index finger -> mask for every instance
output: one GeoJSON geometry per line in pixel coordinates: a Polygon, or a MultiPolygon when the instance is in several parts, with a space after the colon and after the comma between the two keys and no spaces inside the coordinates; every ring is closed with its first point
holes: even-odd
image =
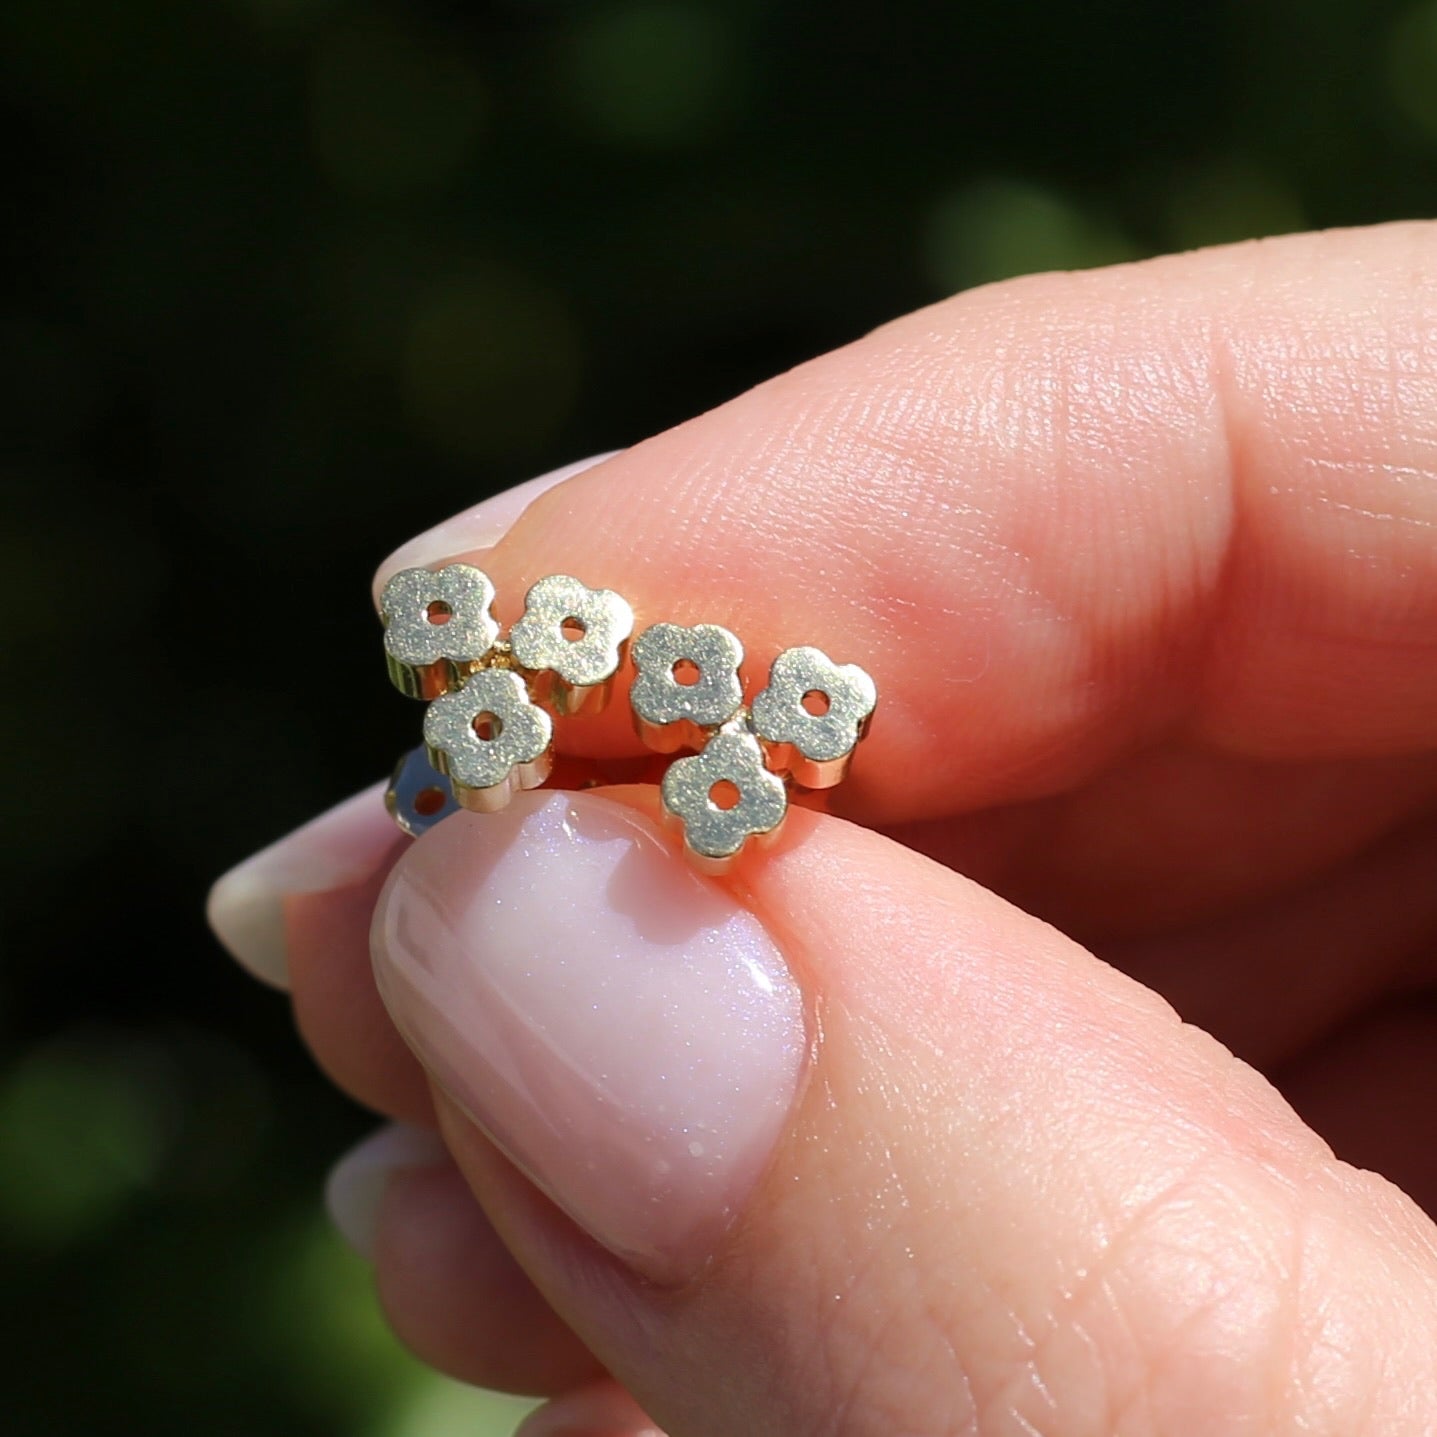
{"type": "MultiPolygon", "coordinates": [[[[1175,729],[1243,755],[1315,759],[1427,749],[1437,737],[1437,225],[1413,224],[1268,241],[1082,274],[1039,276],[968,293],[900,320],[541,494],[492,551],[433,553],[428,564],[478,559],[498,584],[501,616],[513,618],[533,580],[557,571],[624,593],[643,622],[722,622],[742,637],[753,682],[780,648],[810,643],[874,673],[881,708],[848,783],[847,810],[872,822],[917,818],[1050,793],[1076,783],[1130,745],[1175,729]]],[[[598,719],[575,721],[565,739],[576,752],[636,752],[622,704],[598,719]]]]}

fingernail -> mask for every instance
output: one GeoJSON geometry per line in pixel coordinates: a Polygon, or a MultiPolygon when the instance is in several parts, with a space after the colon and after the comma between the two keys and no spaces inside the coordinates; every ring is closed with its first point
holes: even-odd
{"type": "Polygon", "coordinates": [[[288,987],[288,968],[283,904],[287,897],[347,887],[373,874],[395,846],[397,831],[382,802],[385,784],[379,783],[344,802],[229,870],[211,887],[206,906],[208,924],[233,957],[254,976],[277,987],[288,987]]]}
{"type": "Polygon", "coordinates": [[[404,568],[438,566],[444,561],[492,547],[504,536],[530,504],[542,494],[562,482],[613,457],[618,451],[612,451],[575,462],[522,483],[481,502],[403,544],[379,566],[374,583],[375,601],[390,576],[404,568]]]}
{"type": "Polygon", "coordinates": [[[514,1433],[514,1437],[664,1437],[663,1433],[651,1422],[625,1390],[610,1382],[604,1382],[551,1400],[527,1416],[514,1433]]]}
{"type": "MultiPolygon", "coordinates": [[[[394,825],[371,795],[382,795],[382,786],[343,804],[235,867],[214,883],[207,902],[208,923],[232,955],[257,978],[281,988],[289,986],[283,911],[283,899],[294,894],[320,892],[357,882],[371,874],[393,846],[394,825]]],[[[402,545],[380,567],[374,582],[375,601],[388,577],[400,568],[427,565],[496,543],[535,498],[553,486],[613,456],[613,451],[567,465],[500,493],[402,545]]]]}
{"type": "Polygon", "coordinates": [[[595,1239],[657,1281],[678,1280],[702,1264],[755,1185],[794,1100],[807,1049],[801,996],[780,952],[757,919],[725,890],[691,870],[645,816],[593,794],[528,792],[497,816],[460,813],[431,830],[400,860],[379,902],[372,936],[376,978],[395,1025],[439,1084],[530,1178],[595,1239]]]}
{"type": "Polygon", "coordinates": [[[332,1222],[351,1247],[362,1257],[371,1259],[380,1204],[390,1176],[399,1171],[440,1165],[449,1161],[446,1148],[436,1134],[404,1123],[385,1125],[342,1156],[329,1173],[324,1190],[325,1205],[332,1222]]]}

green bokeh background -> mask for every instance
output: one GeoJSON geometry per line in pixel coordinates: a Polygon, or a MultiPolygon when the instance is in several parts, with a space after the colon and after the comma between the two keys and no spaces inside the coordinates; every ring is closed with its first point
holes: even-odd
{"type": "Polygon", "coordinates": [[[1422,0],[1228,0],[1218,3],[656,0],[443,4],[372,0],[12,0],[0,9],[5,208],[0,325],[5,593],[3,959],[0,969],[0,1252],[7,1317],[0,1367],[4,1433],[421,1436],[507,1432],[521,1407],[435,1379],[397,1349],[379,1321],[365,1267],[326,1229],[317,1198],[327,1164],[372,1122],[324,1084],[295,1042],[284,1002],[235,971],[203,929],[202,894],[222,867],[375,776],[413,739],[414,714],[385,683],[366,591],[373,564],[400,539],[503,486],[584,454],[624,445],[904,310],[983,280],[1274,232],[1437,213],[1437,2],[1422,0]]]}

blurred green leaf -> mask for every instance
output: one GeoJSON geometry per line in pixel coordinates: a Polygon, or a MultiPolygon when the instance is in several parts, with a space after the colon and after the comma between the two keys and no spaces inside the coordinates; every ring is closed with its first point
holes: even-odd
{"type": "Polygon", "coordinates": [[[1256,237],[1294,232],[1305,227],[1306,221],[1299,199],[1287,183],[1252,163],[1240,159],[1220,161],[1183,173],[1174,183],[1169,204],[1169,236],[1173,247],[1181,249],[1234,242],[1256,237]]]}
{"type": "Polygon", "coordinates": [[[996,179],[971,184],[942,198],[932,209],[923,239],[927,272],[944,293],[1026,273],[1087,268],[1138,257],[1139,249],[1103,216],[1085,211],[1051,190],[1018,180],[996,179]]]}
{"type": "Polygon", "coordinates": [[[164,1147],[165,1124],[156,1096],[133,1069],[100,1053],[67,1046],[32,1050],[0,1079],[0,1230],[11,1245],[63,1248],[100,1231],[151,1183],[164,1147]]]}
{"type": "Polygon", "coordinates": [[[1386,50],[1387,74],[1393,98],[1405,117],[1421,130],[1429,140],[1437,141],[1437,0],[1423,0],[1402,13],[1391,27],[1386,50]]]}

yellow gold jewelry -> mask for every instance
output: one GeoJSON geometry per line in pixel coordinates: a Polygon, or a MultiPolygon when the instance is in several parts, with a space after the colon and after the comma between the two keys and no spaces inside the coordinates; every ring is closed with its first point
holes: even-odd
{"type": "Polygon", "coordinates": [[[386,584],[380,599],[381,619],[385,626],[384,646],[391,680],[407,696],[432,699],[459,686],[493,647],[500,630],[490,611],[496,591],[483,571],[468,565],[453,564],[441,570],[411,569],[395,574],[386,584]]]}
{"type": "Polygon", "coordinates": [[[760,742],[742,719],[736,719],[711,736],[697,755],[676,759],[666,771],[661,783],[661,800],[666,815],[682,827],[686,849],[700,870],[712,873],[723,873],[751,838],[764,842],[774,837],[789,807],[786,783],[766,766],[760,742]]]}
{"type": "Polygon", "coordinates": [[[496,812],[518,791],[545,783],[554,767],[554,717],[597,713],[608,703],[616,679],[633,659],[629,699],[635,731],[648,748],[675,757],[661,776],[660,801],[665,818],[680,827],[689,857],[705,872],[722,873],[751,842],[763,845],[779,831],[793,790],[826,789],[842,781],[870,724],[878,697],[872,678],[857,665],[836,663],[812,646],[786,649],[773,661],[767,684],[746,707],[742,680],[743,644],[719,625],[656,623],[630,641],[635,616],[625,598],[610,590],[589,588],[569,575],[549,575],[530,587],[523,614],[505,640],[491,612],[495,594],[491,580],[473,565],[453,564],[439,570],[410,569],[390,578],[380,603],[389,675],[401,692],[430,701],[423,723],[424,745],[400,761],[385,800],[401,829],[416,836],[461,807],[496,812]]]}
{"type": "Polygon", "coordinates": [[[552,721],[548,713],[531,700],[523,678],[511,669],[489,668],[475,673],[460,687],[433,700],[425,714],[423,726],[425,744],[432,766],[449,777],[455,798],[462,806],[478,812],[494,812],[505,806],[514,792],[541,785],[552,767],[552,721]]]}
{"type": "Polygon", "coordinates": [[[796,783],[810,789],[828,789],[844,779],[856,745],[866,733],[878,698],[872,678],[857,665],[837,665],[815,647],[785,649],[773,662],[768,686],[754,698],[751,715],[753,727],[764,745],[766,760],[775,771],[790,773],[796,783]]]}
{"type": "Polygon", "coordinates": [[[742,706],[743,694],[739,671],[744,651],[738,639],[726,629],[709,623],[688,628],[663,622],[646,629],[631,647],[636,670],[629,696],[637,734],[649,748],[664,754],[702,746],[708,737],[733,718],[742,706]]]}
{"type": "Polygon", "coordinates": [[[540,677],[540,698],[550,703],[558,714],[596,713],[606,705],[614,676],[622,666],[633,625],[633,614],[628,602],[612,590],[590,589],[568,575],[553,575],[539,580],[528,592],[524,615],[512,628],[509,643],[516,665],[540,677]]]}

